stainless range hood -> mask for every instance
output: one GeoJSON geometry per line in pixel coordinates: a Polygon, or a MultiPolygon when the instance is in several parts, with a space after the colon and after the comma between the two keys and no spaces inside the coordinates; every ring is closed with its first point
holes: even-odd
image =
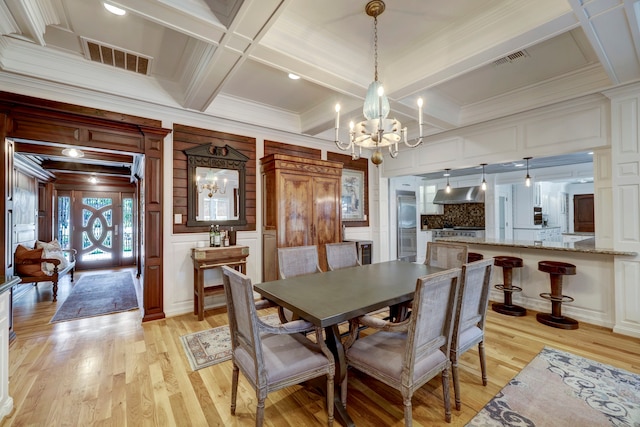
{"type": "Polygon", "coordinates": [[[475,203],[484,203],[484,191],[481,190],[480,186],[470,187],[452,188],[448,194],[445,190],[438,190],[433,201],[434,204],[452,204],[475,203]]]}

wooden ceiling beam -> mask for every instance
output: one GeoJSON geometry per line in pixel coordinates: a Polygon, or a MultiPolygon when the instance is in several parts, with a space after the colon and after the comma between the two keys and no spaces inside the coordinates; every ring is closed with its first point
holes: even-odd
{"type": "MultiPolygon", "coordinates": [[[[20,153],[56,157],[64,157],[62,153],[62,148],[58,146],[43,145],[20,142],[15,142],[15,152],[20,153]]],[[[84,147],[76,147],[84,152],[83,160],[92,160],[123,163],[129,164],[133,162],[133,156],[124,154],[115,153],[90,151],[84,147]]]]}
{"type": "Polygon", "coordinates": [[[63,162],[47,160],[41,163],[43,169],[54,172],[71,172],[87,174],[95,174],[121,176],[130,176],[131,172],[130,167],[122,167],[91,164],[70,162],[63,162]]]}

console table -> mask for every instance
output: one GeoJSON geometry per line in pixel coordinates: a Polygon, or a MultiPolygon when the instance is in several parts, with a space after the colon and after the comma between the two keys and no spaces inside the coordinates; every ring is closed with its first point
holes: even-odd
{"type": "Polygon", "coordinates": [[[220,247],[192,248],[191,256],[193,261],[194,269],[194,314],[198,315],[198,320],[204,320],[204,300],[205,296],[223,293],[224,289],[222,284],[205,286],[204,281],[204,271],[208,269],[218,268],[224,265],[234,268],[244,274],[246,274],[246,259],[249,254],[249,246],[238,246],[220,247]]]}

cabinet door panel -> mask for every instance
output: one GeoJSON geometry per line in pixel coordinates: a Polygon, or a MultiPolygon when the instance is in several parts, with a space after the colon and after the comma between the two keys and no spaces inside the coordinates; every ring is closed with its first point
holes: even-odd
{"type": "Polygon", "coordinates": [[[293,174],[282,174],[280,196],[277,202],[280,206],[279,210],[280,214],[280,226],[278,230],[278,247],[304,246],[315,244],[311,233],[311,229],[313,210],[313,194],[312,177],[293,174]]]}
{"type": "Polygon", "coordinates": [[[325,244],[329,243],[341,242],[340,229],[340,210],[339,199],[335,196],[340,193],[340,180],[335,178],[323,178],[317,177],[313,179],[314,193],[314,217],[315,243],[318,247],[320,266],[323,271],[327,271],[325,244]]]}

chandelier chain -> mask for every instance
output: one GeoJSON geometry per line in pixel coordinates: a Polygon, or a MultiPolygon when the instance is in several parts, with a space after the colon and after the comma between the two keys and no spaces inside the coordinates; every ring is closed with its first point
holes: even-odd
{"type": "Polygon", "coordinates": [[[377,16],[374,16],[374,81],[378,81],[378,42],[377,21],[377,16]]]}

